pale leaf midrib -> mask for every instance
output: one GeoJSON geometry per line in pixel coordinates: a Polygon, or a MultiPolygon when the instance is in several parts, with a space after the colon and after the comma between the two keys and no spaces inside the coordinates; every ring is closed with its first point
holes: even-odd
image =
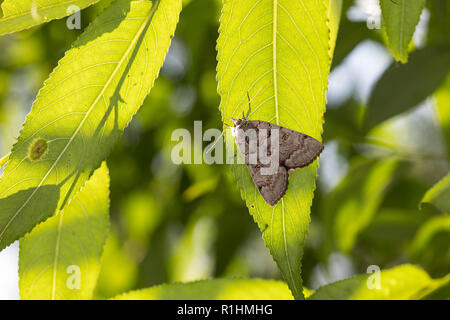
{"type": "Polygon", "coordinates": [[[116,67],[99,94],[89,108],[84,117],[73,134],[72,135],[64,148],[56,159],[55,161],[34,190],[24,203],[16,212],[11,218],[0,233],[0,241],[2,240],[5,233],[9,226],[28,203],[33,197],[38,190],[55,167],[78,133],[82,127],[97,103],[103,95],[110,84],[126,59],[136,44],[139,38],[147,25],[151,20],[155,12],[159,5],[160,0],[156,0],[153,5],[149,14],[139,29],[129,46],[116,67]]]}
{"type": "MultiPolygon", "coordinates": [[[[278,11],[277,13],[278,5],[278,0],[274,0],[273,11],[273,37],[272,41],[273,53],[273,73],[274,91],[275,113],[276,120],[276,124],[279,125],[279,111],[278,98],[278,94],[277,71],[278,73],[277,64],[277,40],[278,26],[277,22],[278,18],[278,11]]],[[[298,291],[296,283],[293,276],[293,271],[290,262],[289,255],[287,247],[287,242],[285,220],[285,208],[284,199],[281,199],[282,222],[283,228],[283,240],[287,263],[289,271],[289,275],[294,286],[294,290],[298,291]]]]}
{"type": "Polygon", "coordinates": [[[273,72],[274,90],[275,110],[276,120],[276,124],[279,125],[278,101],[277,75],[277,14],[278,0],[274,0],[273,13],[273,39],[272,43],[273,51],[273,72]]]}

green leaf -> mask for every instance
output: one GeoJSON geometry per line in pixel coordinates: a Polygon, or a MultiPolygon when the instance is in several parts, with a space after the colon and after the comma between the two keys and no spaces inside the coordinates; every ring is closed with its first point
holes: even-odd
{"type": "MultiPolygon", "coordinates": [[[[369,247],[377,251],[377,259],[380,259],[380,263],[383,264],[393,260],[404,251],[406,246],[410,245],[412,239],[420,227],[429,217],[426,213],[422,211],[383,206],[378,211],[370,224],[361,234],[361,240],[365,246],[369,247]]],[[[403,200],[403,196],[396,194],[393,187],[388,194],[399,197],[403,200]]],[[[386,202],[390,201],[386,198],[386,202]]]]}
{"type": "Polygon", "coordinates": [[[438,279],[433,283],[423,290],[420,295],[420,299],[427,300],[450,300],[450,274],[448,274],[448,275],[440,279],[438,279]]]}
{"type": "Polygon", "coordinates": [[[417,0],[413,1],[403,0],[380,0],[380,5],[382,10],[382,14],[389,47],[395,59],[404,63],[406,63],[408,59],[408,48],[413,36],[416,26],[419,22],[421,13],[425,5],[425,0],[417,0]]]}
{"type": "Polygon", "coordinates": [[[421,203],[427,203],[431,204],[435,207],[442,212],[446,213],[450,213],[450,172],[440,181],[427,191],[422,200],[421,203]]]}
{"type": "Polygon", "coordinates": [[[107,236],[109,224],[109,175],[106,163],[103,163],[101,167],[95,171],[84,187],[63,210],[43,223],[34,228],[32,232],[20,240],[19,263],[19,284],[21,299],[91,299],[100,270],[100,261],[107,236]]]}
{"type": "Polygon", "coordinates": [[[343,1],[342,8],[342,15],[336,41],[336,46],[334,53],[332,64],[332,68],[340,64],[347,56],[358,44],[366,39],[371,39],[375,41],[379,41],[378,34],[369,29],[366,21],[360,22],[350,21],[347,17],[347,13],[350,7],[354,6],[354,1],[343,1]]]}
{"type": "MultiPolygon", "coordinates": [[[[251,120],[265,120],[309,135],[317,139],[321,139],[323,116],[325,108],[325,95],[330,62],[329,50],[328,1],[253,0],[249,1],[236,1],[226,0],[224,4],[220,21],[218,47],[218,65],[217,69],[218,91],[221,97],[220,109],[224,123],[230,123],[232,117],[239,117],[243,109],[247,108],[247,91],[252,99],[251,120]]],[[[245,165],[234,165],[235,178],[251,214],[263,233],[263,238],[295,298],[302,298],[301,261],[304,243],[310,219],[309,215],[315,184],[317,161],[308,167],[295,171],[290,177],[287,192],[275,207],[269,206],[260,195],[253,183],[245,165]]]]}
{"type": "Polygon", "coordinates": [[[0,167],[2,167],[7,161],[9,159],[10,153],[7,154],[1,158],[0,159],[0,167]]]}
{"type": "Polygon", "coordinates": [[[100,0],[16,0],[4,0],[1,6],[4,15],[0,19],[0,35],[15,32],[33,27],[40,24],[45,23],[51,20],[65,17],[74,13],[70,7],[72,6],[76,6],[83,9],[99,1],[100,0]]]}
{"type": "Polygon", "coordinates": [[[394,172],[398,165],[398,160],[394,158],[390,158],[382,161],[359,159],[352,163],[348,175],[336,188],[328,197],[326,204],[324,221],[326,221],[328,231],[327,233],[328,251],[335,247],[344,252],[349,252],[355,244],[358,234],[370,224],[380,205],[386,192],[386,189],[392,180],[394,172]]]}
{"type": "Polygon", "coordinates": [[[217,300],[246,300],[250,299],[257,300],[292,300],[292,295],[286,284],[280,281],[253,279],[213,279],[211,280],[205,280],[188,283],[183,283],[165,284],[145,289],[133,291],[115,297],[115,299],[126,300],[208,300],[212,299],[217,300]]]}
{"type": "Polygon", "coordinates": [[[450,264],[450,215],[445,214],[434,217],[425,222],[417,232],[413,240],[412,240],[408,251],[412,261],[421,265],[432,275],[441,276],[448,273],[450,264]]]}
{"type": "Polygon", "coordinates": [[[335,282],[320,288],[309,298],[312,300],[388,300],[411,299],[417,299],[420,291],[433,284],[434,280],[430,278],[426,272],[416,266],[410,265],[403,265],[387,270],[382,270],[380,274],[380,289],[373,287],[369,288],[368,284],[375,284],[375,281],[372,281],[376,275],[374,274],[360,275],[347,279],[335,282]]]}
{"type": "Polygon", "coordinates": [[[445,45],[450,45],[450,19],[447,18],[450,16],[450,3],[446,0],[431,0],[427,2],[427,8],[430,13],[430,16],[427,28],[427,36],[426,43],[432,45],[440,46],[445,45]]]}
{"type": "Polygon", "coordinates": [[[343,18],[338,35],[337,36],[336,46],[333,59],[333,67],[339,65],[350,53],[358,44],[367,39],[373,39],[375,38],[374,34],[367,26],[366,22],[354,22],[347,19],[343,18]]]}
{"type": "Polygon", "coordinates": [[[94,299],[106,299],[127,291],[136,287],[139,274],[138,265],[131,252],[124,250],[118,236],[117,231],[114,230],[114,223],[111,227],[104,249],[101,268],[94,294],[94,299]]]}
{"type": "Polygon", "coordinates": [[[329,53],[330,57],[332,57],[335,49],[336,41],[338,34],[339,26],[341,18],[341,13],[343,6],[343,0],[329,0],[328,9],[329,27],[330,31],[329,42],[329,53]]]}
{"type": "Polygon", "coordinates": [[[111,148],[140,106],[150,90],[162,64],[175,28],[181,8],[181,0],[155,0],[154,5],[147,1],[118,0],[105,10],[86,30],[61,60],[41,89],[10,156],[0,182],[0,250],[31,230],[33,226],[49,217],[57,210],[61,209],[83,185],[93,171],[109,153],[111,148]],[[46,140],[47,149],[33,162],[28,155],[40,140],[46,140]]]}
{"type": "Polygon", "coordinates": [[[450,159],[450,107],[449,109],[450,103],[450,73],[443,85],[436,91],[435,95],[435,99],[436,103],[435,108],[438,120],[441,126],[446,144],[448,159],[450,159]]]}
{"type": "Polygon", "coordinates": [[[373,90],[370,97],[365,117],[365,127],[368,129],[392,117],[410,109],[416,106],[433,93],[442,83],[449,72],[450,66],[450,48],[434,48],[428,47],[413,52],[408,63],[404,65],[399,65],[394,62],[384,73],[378,81],[373,90]]]}

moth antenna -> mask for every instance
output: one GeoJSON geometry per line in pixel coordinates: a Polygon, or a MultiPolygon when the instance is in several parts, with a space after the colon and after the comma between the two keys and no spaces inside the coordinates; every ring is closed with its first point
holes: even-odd
{"type": "Polygon", "coordinates": [[[248,90],[247,92],[248,102],[248,111],[246,116],[245,118],[247,121],[251,112],[251,101],[248,90]]]}
{"type": "MultiPolygon", "coordinates": [[[[244,109],[245,111],[245,107],[243,108],[242,113],[243,119],[248,120],[249,115],[250,117],[251,110],[250,105],[251,101],[248,90],[247,92],[247,96],[249,101],[248,106],[249,104],[249,109],[247,113],[247,116],[245,116],[244,109]]],[[[263,87],[261,87],[257,92],[255,96],[254,95],[254,99],[257,94],[261,91],[263,87]]]]}

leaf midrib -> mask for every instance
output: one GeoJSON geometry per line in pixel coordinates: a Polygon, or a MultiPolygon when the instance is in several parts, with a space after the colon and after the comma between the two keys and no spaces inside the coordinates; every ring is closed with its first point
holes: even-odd
{"type": "Polygon", "coordinates": [[[73,134],[72,135],[64,148],[56,159],[53,164],[27,199],[24,203],[16,212],[11,218],[0,233],[0,241],[2,240],[5,233],[11,224],[23,209],[30,201],[49,175],[53,170],[82,127],[97,103],[104,94],[109,85],[113,80],[116,74],[136,44],[143,31],[144,31],[148,23],[150,23],[153,17],[155,12],[158,7],[161,0],[155,0],[151,9],[151,10],[141,26],[124,54],[109,78],[105,84],[103,88],[89,108],[84,117],[73,134]]]}
{"type": "Polygon", "coordinates": [[[274,89],[275,111],[276,120],[276,124],[279,125],[278,101],[277,75],[277,14],[278,0],[274,0],[274,4],[273,9],[274,10],[273,17],[273,39],[272,43],[273,51],[273,73],[274,89]]]}
{"type": "MultiPolygon", "coordinates": [[[[277,71],[277,32],[278,8],[278,0],[274,0],[273,11],[273,36],[272,43],[273,51],[273,73],[274,91],[275,113],[276,124],[279,125],[279,115],[278,94],[277,71]]],[[[294,278],[292,268],[290,263],[289,254],[287,246],[286,228],[285,221],[285,207],[284,200],[282,197],[281,202],[282,219],[283,231],[283,240],[287,263],[289,271],[289,275],[294,286],[296,291],[298,291],[294,278]]]]}

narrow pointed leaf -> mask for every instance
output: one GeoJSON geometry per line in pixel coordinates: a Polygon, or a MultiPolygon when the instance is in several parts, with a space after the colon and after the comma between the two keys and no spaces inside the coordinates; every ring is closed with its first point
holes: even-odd
{"type": "Polygon", "coordinates": [[[437,117],[442,129],[446,145],[447,151],[447,156],[450,160],[450,107],[449,109],[450,103],[450,73],[449,73],[446,80],[442,86],[438,89],[435,95],[436,107],[436,111],[437,117]]]}
{"type": "Polygon", "coordinates": [[[245,300],[249,299],[260,300],[292,300],[292,295],[286,284],[280,281],[253,279],[214,279],[210,280],[205,280],[187,283],[166,284],[145,289],[133,291],[115,297],[115,299],[126,300],[208,300],[212,299],[219,300],[245,300]]]}
{"type": "Polygon", "coordinates": [[[107,239],[109,223],[109,175],[105,162],[101,167],[96,170],[83,188],[64,209],[55,216],[40,224],[29,234],[20,240],[19,263],[19,283],[20,295],[22,299],[91,299],[100,270],[100,262],[104,245],[107,239]]]}
{"type": "Polygon", "coordinates": [[[450,173],[446,175],[446,176],[427,191],[422,200],[421,203],[428,203],[433,205],[437,209],[445,213],[450,213],[450,173]]]}
{"type": "Polygon", "coordinates": [[[372,273],[364,275],[360,275],[347,279],[335,282],[320,288],[309,298],[312,300],[390,300],[419,299],[421,291],[433,285],[435,280],[431,279],[427,273],[418,267],[411,265],[402,265],[391,269],[383,270],[379,273],[379,288],[377,285],[376,274],[372,273]]]}
{"type": "Polygon", "coordinates": [[[0,19],[0,35],[20,31],[49,21],[54,19],[58,19],[73,14],[72,8],[78,7],[79,9],[83,9],[99,1],[99,0],[25,0],[4,0],[1,6],[4,15],[0,19]]]}
{"type": "Polygon", "coordinates": [[[162,64],[175,28],[181,8],[181,0],[155,0],[154,5],[148,1],[138,1],[118,0],[109,7],[92,23],[59,63],[41,90],[25,122],[17,142],[14,146],[0,181],[0,250],[31,230],[33,226],[47,218],[70,201],[71,197],[82,187],[90,175],[108,155],[113,145],[140,106],[150,90],[162,64]]]}
{"type": "Polygon", "coordinates": [[[425,268],[431,274],[441,276],[449,273],[450,259],[450,214],[441,214],[428,219],[417,231],[413,239],[409,242],[410,244],[408,252],[412,262],[419,264],[425,268]]]}
{"type": "MultiPolygon", "coordinates": [[[[321,138],[326,89],[330,60],[329,52],[328,1],[253,0],[251,1],[225,1],[221,15],[218,44],[218,65],[217,69],[218,91],[221,97],[220,109],[224,123],[230,123],[232,117],[238,118],[247,105],[247,91],[252,99],[251,120],[265,120],[309,135],[317,139],[321,138]]],[[[315,187],[317,161],[308,167],[298,170],[291,175],[287,192],[274,208],[269,206],[260,195],[253,183],[245,165],[234,165],[235,176],[242,195],[254,219],[262,231],[265,242],[295,298],[302,298],[301,262],[303,245],[306,237],[309,221],[309,213],[315,187]]]]}
{"type": "Polygon", "coordinates": [[[450,68],[450,48],[435,48],[429,47],[412,52],[409,63],[403,65],[399,65],[395,62],[385,71],[376,84],[371,94],[365,116],[365,127],[368,129],[390,118],[417,106],[429,96],[433,94],[445,80],[450,68]]]}
{"type": "Polygon", "coordinates": [[[412,1],[406,0],[380,0],[381,9],[388,41],[389,47],[395,59],[404,63],[406,63],[408,59],[408,48],[413,36],[416,26],[419,22],[421,13],[425,5],[426,0],[416,0],[412,1]]]}
{"type": "Polygon", "coordinates": [[[327,233],[326,241],[328,254],[332,249],[336,248],[344,252],[349,252],[356,243],[357,237],[362,230],[368,226],[374,217],[384,197],[387,187],[393,179],[394,173],[399,163],[398,159],[393,158],[379,161],[359,159],[351,164],[351,169],[345,179],[329,194],[326,202],[325,215],[324,220],[326,221],[327,233]]]}
{"type": "Polygon", "coordinates": [[[417,297],[423,300],[450,300],[450,273],[444,277],[440,279],[435,280],[433,284],[432,284],[427,288],[422,291],[417,297]]]}
{"type": "Polygon", "coordinates": [[[337,38],[338,34],[341,17],[341,14],[343,6],[343,0],[329,0],[328,10],[329,24],[330,33],[329,40],[329,54],[331,58],[334,53],[337,38]]]}

